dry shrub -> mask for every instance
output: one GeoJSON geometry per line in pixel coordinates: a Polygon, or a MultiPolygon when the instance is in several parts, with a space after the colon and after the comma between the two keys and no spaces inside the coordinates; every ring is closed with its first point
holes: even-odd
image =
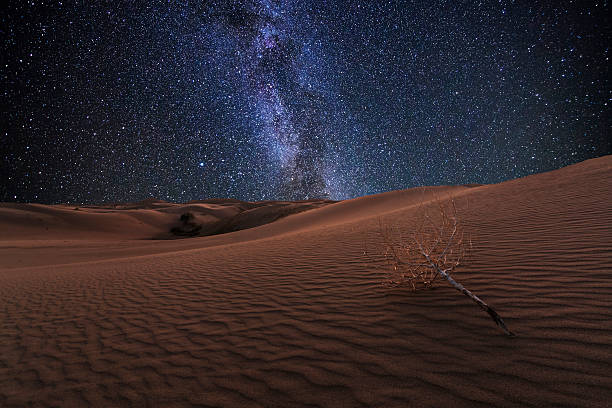
{"type": "Polygon", "coordinates": [[[432,263],[448,274],[452,274],[457,266],[463,263],[471,251],[472,245],[471,239],[465,235],[458,217],[455,201],[451,199],[446,205],[440,199],[436,200],[437,208],[434,214],[422,208],[419,211],[424,213],[413,231],[409,233],[403,232],[397,227],[386,225],[379,218],[379,229],[384,249],[383,253],[386,263],[387,278],[382,282],[386,286],[405,286],[414,291],[421,289],[431,288],[437,281],[441,281],[442,277],[432,265],[432,263]],[[428,261],[424,254],[427,254],[432,262],[428,261]]]}
{"type": "MultiPolygon", "coordinates": [[[[433,214],[421,208],[422,215],[413,231],[409,233],[402,232],[399,228],[387,226],[379,219],[380,232],[384,249],[383,255],[387,264],[387,276],[382,285],[394,287],[398,286],[407,287],[412,291],[430,288],[438,281],[446,280],[450,284],[477,304],[483,311],[487,312],[497,325],[509,336],[514,336],[505,323],[495,310],[453,278],[456,268],[466,259],[472,248],[471,239],[465,237],[457,212],[455,202],[452,198],[445,204],[439,199],[435,200],[437,207],[437,212],[433,214]]],[[[364,254],[370,256],[366,250],[364,254]]]]}

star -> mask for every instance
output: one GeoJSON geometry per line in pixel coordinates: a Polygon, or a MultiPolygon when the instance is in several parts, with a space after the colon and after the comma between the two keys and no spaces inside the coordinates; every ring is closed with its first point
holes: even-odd
{"type": "Polygon", "coordinates": [[[153,195],[180,202],[211,197],[239,198],[245,200],[323,198],[342,199],[423,185],[493,183],[553,169],[610,153],[609,67],[608,4],[597,2],[551,3],[537,0],[526,4],[508,1],[452,4],[442,1],[386,2],[290,0],[212,0],[204,2],[133,2],[128,5],[88,3],[11,2],[3,12],[3,105],[0,201],[99,203],[142,200],[153,195]]]}

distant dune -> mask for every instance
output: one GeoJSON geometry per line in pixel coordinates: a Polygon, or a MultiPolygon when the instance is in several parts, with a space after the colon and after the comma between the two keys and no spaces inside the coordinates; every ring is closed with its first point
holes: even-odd
{"type": "Polygon", "coordinates": [[[150,199],[139,203],[89,206],[0,203],[0,407],[46,406],[257,407],[486,407],[561,406],[608,407],[612,395],[612,155],[557,170],[493,185],[440,186],[397,191],[338,202],[321,201],[248,203],[236,200],[207,200],[176,204],[150,199]],[[415,293],[382,287],[382,263],[363,258],[364,247],[380,254],[379,221],[411,232],[424,210],[452,196],[475,248],[469,261],[458,269],[455,277],[496,308],[518,337],[505,337],[471,301],[443,283],[435,289],[415,293]]]}
{"type": "Polygon", "coordinates": [[[321,207],[334,202],[327,200],[316,200],[297,202],[277,201],[255,202],[245,202],[237,200],[207,200],[193,201],[186,204],[177,204],[155,199],[148,199],[135,203],[113,204],[83,206],[0,203],[0,240],[34,240],[65,239],[93,240],[152,239],[170,239],[184,237],[205,236],[236,231],[262,225],[289,215],[321,207]]]}

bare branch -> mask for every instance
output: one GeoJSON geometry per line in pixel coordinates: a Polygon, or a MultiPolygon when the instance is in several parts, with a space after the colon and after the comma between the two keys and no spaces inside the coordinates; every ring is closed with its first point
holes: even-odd
{"type": "Polygon", "coordinates": [[[379,219],[379,227],[384,246],[384,257],[387,263],[389,276],[384,283],[387,286],[408,286],[414,291],[431,287],[439,279],[444,279],[456,289],[471,299],[482,309],[487,312],[497,325],[509,336],[514,336],[497,312],[452,277],[455,270],[463,261],[466,255],[472,248],[472,239],[466,244],[457,213],[455,201],[450,199],[450,211],[444,206],[441,200],[437,200],[438,208],[440,212],[440,222],[436,223],[429,214],[425,213],[413,234],[411,240],[407,240],[399,229],[395,235],[388,226],[383,225],[382,219],[379,219]]]}

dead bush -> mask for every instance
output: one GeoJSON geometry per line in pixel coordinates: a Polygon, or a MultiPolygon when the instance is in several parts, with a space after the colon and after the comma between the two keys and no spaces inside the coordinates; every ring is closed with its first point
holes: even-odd
{"type": "MultiPolygon", "coordinates": [[[[457,213],[456,203],[452,198],[445,203],[436,199],[437,209],[433,214],[422,207],[418,210],[423,214],[413,231],[407,232],[397,227],[387,225],[379,218],[379,231],[383,247],[383,257],[386,263],[386,277],[382,285],[393,287],[405,287],[412,291],[431,288],[438,282],[446,281],[473,301],[482,309],[489,314],[496,324],[509,336],[514,336],[497,312],[457,281],[453,277],[456,268],[466,260],[472,248],[471,239],[465,235],[457,213]]],[[[366,248],[365,254],[371,258],[366,248]]]]}

